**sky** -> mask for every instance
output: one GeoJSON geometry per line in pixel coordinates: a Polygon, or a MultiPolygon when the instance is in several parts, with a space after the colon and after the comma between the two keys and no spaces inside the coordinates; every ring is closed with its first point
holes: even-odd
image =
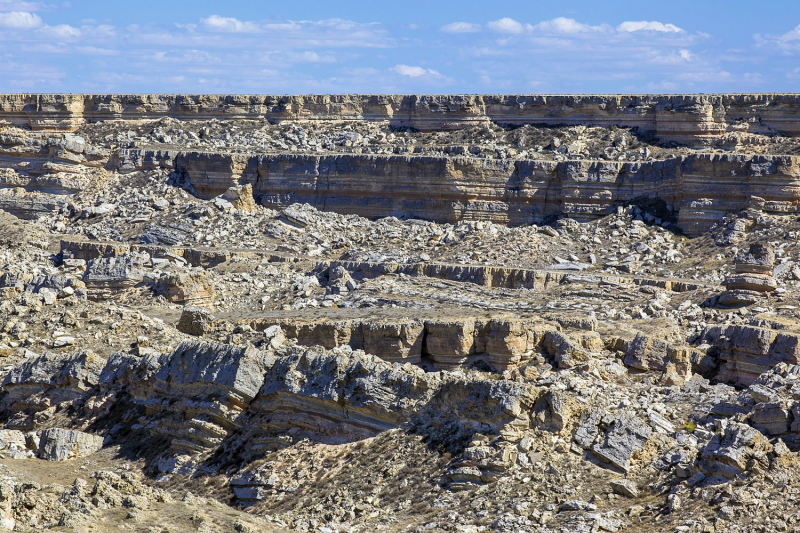
{"type": "Polygon", "coordinates": [[[800,92],[800,0],[642,0],[454,1],[442,0],[302,1],[175,0],[97,1],[0,0],[0,93],[120,93],[359,94],[472,93],[546,94],[569,93],[686,93],[800,92]]]}

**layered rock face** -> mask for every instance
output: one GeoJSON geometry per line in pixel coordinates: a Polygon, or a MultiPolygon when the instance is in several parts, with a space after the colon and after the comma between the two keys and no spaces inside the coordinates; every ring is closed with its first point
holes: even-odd
{"type": "Polygon", "coordinates": [[[800,134],[800,120],[797,113],[798,96],[793,94],[712,95],[351,95],[280,96],[276,95],[66,95],[8,94],[0,97],[0,120],[35,129],[72,130],[87,121],[153,119],[165,116],[182,119],[241,119],[262,117],[274,120],[387,120],[399,127],[432,130],[465,128],[487,120],[510,125],[533,124],[584,124],[630,126],[655,131],[659,137],[684,143],[692,143],[719,136],[732,124],[753,123],[755,132],[776,131],[791,135],[800,134]]]}
{"type": "Polygon", "coordinates": [[[771,245],[758,243],[751,246],[747,252],[742,252],[735,257],[735,275],[728,277],[724,282],[727,291],[720,296],[719,301],[720,305],[738,305],[755,303],[761,295],[777,289],[776,280],[772,277],[775,256],[774,249],[771,245]]]}
{"type": "Polygon", "coordinates": [[[794,96],[725,97],[346,97],[7,97],[0,118],[0,203],[20,217],[0,212],[0,529],[165,529],[209,531],[640,531],[791,531],[800,523],[794,492],[800,478],[800,254],[797,185],[800,140],[792,129],[794,96]]]}
{"type": "MultiPolygon", "coordinates": [[[[334,321],[318,321],[306,322],[284,321],[280,323],[290,337],[307,346],[319,345],[330,349],[345,345],[377,356],[386,361],[420,364],[422,356],[429,356],[435,370],[446,370],[464,366],[472,366],[482,362],[494,370],[500,372],[520,366],[535,353],[541,353],[546,332],[558,330],[558,326],[531,319],[516,319],[508,317],[485,320],[472,318],[441,320],[420,320],[410,318],[390,321],[386,320],[353,319],[334,321]]],[[[269,322],[259,321],[253,324],[257,330],[266,328],[269,322]]]]}
{"type": "MultiPolygon", "coordinates": [[[[100,165],[122,172],[166,168],[183,177],[199,197],[210,198],[226,194],[234,204],[251,206],[250,191],[242,194],[234,188],[251,186],[256,200],[269,207],[284,207],[296,201],[343,213],[352,213],[372,218],[391,216],[420,218],[442,222],[482,220],[515,225],[535,223],[560,213],[583,221],[606,215],[617,205],[635,200],[658,198],[677,215],[681,228],[691,236],[703,232],[728,212],[744,209],[757,199],[768,213],[795,213],[800,200],[797,157],[786,155],[726,155],[713,148],[737,151],[740,142],[759,144],[751,138],[800,134],[796,95],[556,96],[352,96],[68,95],[0,95],[0,122],[30,128],[35,132],[0,136],[0,155],[11,164],[0,175],[0,208],[32,218],[67,206],[69,195],[90,188],[107,175],[100,165]],[[604,161],[580,156],[581,141],[567,146],[561,161],[502,156],[463,157],[466,147],[447,147],[447,156],[421,156],[403,147],[408,156],[298,153],[263,154],[230,147],[217,151],[188,151],[169,147],[171,139],[161,135],[161,147],[135,147],[120,138],[111,150],[87,143],[85,138],[62,132],[110,120],[137,121],[158,119],[187,121],[216,119],[233,122],[241,119],[330,123],[334,121],[377,122],[424,132],[463,130],[493,124],[509,127],[528,125],[630,127],[653,133],[658,142],[708,148],[716,153],[696,153],[674,157],[645,157],[635,161],[604,155],[604,161]],[[17,165],[20,158],[36,162],[17,165]]],[[[85,215],[106,214],[115,205],[109,204],[85,215]]]]}
{"type": "MultiPolygon", "coordinates": [[[[427,373],[411,365],[394,366],[362,352],[344,351],[327,352],[320,349],[260,349],[203,342],[185,342],[173,352],[141,358],[118,353],[103,361],[89,360],[85,356],[31,359],[8,376],[4,384],[3,415],[29,415],[31,428],[71,403],[82,416],[66,414],[60,421],[100,427],[109,411],[131,410],[127,420],[136,412],[144,413],[148,424],[134,427],[169,440],[169,450],[157,460],[162,472],[193,471],[215,451],[222,449],[240,449],[237,453],[249,461],[303,439],[335,444],[364,440],[394,428],[415,429],[457,450],[477,431],[494,434],[504,429],[509,436],[531,425],[530,413],[539,393],[531,386],[518,383],[427,373]]],[[[102,447],[103,437],[65,429],[46,429],[37,434],[40,457],[59,461],[79,457],[102,447]]],[[[109,434],[122,430],[118,425],[109,434]]]]}
{"type": "Polygon", "coordinates": [[[108,177],[103,167],[109,156],[109,152],[87,144],[82,137],[58,132],[60,128],[55,128],[56,133],[46,133],[38,134],[16,129],[10,131],[0,129],[0,208],[22,218],[37,218],[67,205],[71,195],[82,191],[93,190],[108,177]]]}
{"type": "Polygon", "coordinates": [[[800,336],[794,331],[784,331],[763,327],[741,325],[735,326],[724,328],[717,327],[709,329],[708,336],[720,349],[721,368],[717,378],[723,381],[744,385],[750,385],[763,373],[781,363],[797,364],[800,360],[800,336]]]}
{"type": "Polygon", "coordinates": [[[717,154],[699,154],[652,162],[622,163],[590,161],[480,160],[465,158],[336,155],[332,156],[215,154],[192,152],[144,152],[137,150],[120,150],[116,166],[121,171],[163,167],[181,174],[199,196],[209,198],[224,194],[230,187],[242,184],[252,185],[253,193],[264,206],[281,208],[293,203],[307,203],[322,209],[374,218],[384,216],[412,217],[444,222],[483,220],[514,225],[535,223],[560,213],[579,220],[592,220],[611,213],[617,204],[645,198],[657,198],[678,215],[679,226],[691,236],[707,230],[726,213],[746,208],[754,197],[762,199],[764,211],[779,213],[794,213],[800,204],[800,166],[795,156],[752,156],[717,154]]]}

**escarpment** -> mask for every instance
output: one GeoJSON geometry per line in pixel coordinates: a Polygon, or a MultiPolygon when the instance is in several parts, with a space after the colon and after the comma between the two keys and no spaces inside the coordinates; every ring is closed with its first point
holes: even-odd
{"type": "MultiPolygon", "coordinates": [[[[297,202],[373,218],[388,216],[416,217],[441,222],[483,220],[514,225],[534,223],[559,214],[585,220],[607,214],[618,205],[642,198],[658,198],[674,213],[686,234],[699,235],[726,214],[760,201],[769,213],[797,213],[797,162],[790,154],[759,154],[747,148],[761,139],[791,138],[800,132],[796,95],[488,96],[370,96],[22,95],[0,97],[0,122],[51,134],[7,135],[0,139],[0,151],[14,170],[5,173],[0,207],[32,217],[66,204],[66,196],[103,177],[87,170],[107,163],[107,168],[121,172],[166,168],[183,177],[197,195],[207,199],[223,194],[231,186],[251,184],[257,199],[267,206],[281,207],[297,202]],[[96,147],[70,132],[111,121],[159,120],[304,122],[311,124],[375,122],[422,132],[468,131],[491,124],[514,128],[547,125],[554,127],[623,127],[651,133],[658,142],[697,148],[694,153],[626,160],[623,140],[594,160],[581,154],[585,140],[562,145],[557,137],[547,147],[566,154],[561,160],[537,159],[530,150],[520,156],[520,142],[490,158],[474,146],[444,147],[444,155],[415,155],[419,146],[395,146],[393,151],[412,155],[318,154],[333,149],[324,142],[293,146],[295,153],[261,154],[234,146],[202,151],[181,149],[168,137],[155,140],[164,147],[129,147],[115,138],[117,148],[96,147]],[[22,156],[38,163],[16,168],[13,162],[22,156]],[[747,154],[730,154],[744,147],[747,154]]],[[[362,135],[353,138],[336,144],[357,146],[362,135]]]]}
{"type": "Polygon", "coordinates": [[[792,531],[800,524],[794,487],[800,483],[800,236],[797,95],[418,96],[0,95],[0,529],[264,531],[484,531],[553,533],[567,531],[792,531]]]}
{"type": "Polygon", "coordinates": [[[755,133],[778,132],[792,136],[800,133],[797,114],[798,96],[793,94],[683,95],[314,95],[302,96],[280,95],[143,95],[7,94],[0,101],[0,117],[13,124],[37,129],[74,130],[86,121],[156,119],[166,116],[181,119],[230,119],[267,118],[273,120],[389,120],[394,126],[428,130],[457,129],[488,121],[511,125],[534,124],[567,125],[585,124],[636,127],[653,131],[667,141],[690,142],[719,136],[733,125],[748,125],[755,133]]]}
{"type": "Polygon", "coordinates": [[[677,217],[679,226],[689,235],[700,235],[726,214],[749,207],[757,197],[769,213],[796,213],[800,204],[800,167],[795,156],[750,156],[723,154],[697,154],[659,161],[628,163],[594,161],[478,160],[467,158],[441,158],[408,156],[312,155],[282,155],[266,156],[235,154],[143,152],[123,149],[116,164],[119,171],[162,167],[176,172],[200,197],[211,198],[221,195],[232,186],[250,184],[262,205],[279,209],[294,203],[306,203],[322,209],[372,218],[387,216],[419,218],[442,222],[489,220],[495,223],[518,225],[536,223],[559,214],[586,222],[608,214],[621,204],[642,199],[660,199],[677,217]]]}

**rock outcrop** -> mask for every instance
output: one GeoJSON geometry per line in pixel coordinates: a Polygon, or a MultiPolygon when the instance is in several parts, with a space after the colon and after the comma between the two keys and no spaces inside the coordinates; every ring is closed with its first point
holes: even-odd
{"type": "Polygon", "coordinates": [[[132,253],[104,258],[98,258],[89,262],[83,277],[90,298],[98,300],[108,299],[123,294],[143,281],[144,277],[143,264],[150,258],[141,254],[132,253]]]}
{"type": "MultiPolygon", "coordinates": [[[[322,346],[329,349],[345,346],[375,355],[386,361],[420,364],[422,356],[429,356],[435,370],[448,370],[456,368],[486,365],[497,372],[518,367],[533,355],[547,351],[544,345],[546,333],[557,330],[558,326],[532,319],[497,318],[488,320],[466,317],[446,320],[419,320],[410,318],[393,320],[357,319],[310,321],[295,321],[289,320],[278,322],[289,337],[306,346],[322,346]]],[[[252,323],[256,330],[263,330],[274,323],[268,321],[257,321],[252,323]]]]}
{"type": "Polygon", "coordinates": [[[707,338],[714,341],[719,350],[720,368],[717,376],[717,380],[746,386],[750,385],[761,375],[781,363],[800,364],[800,335],[790,331],[775,330],[771,328],[743,325],[733,325],[726,328],[711,328],[707,338]]]}
{"type": "Polygon", "coordinates": [[[103,444],[103,437],[89,434],[83,432],[59,428],[48,429],[43,430],[39,436],[39,443],[38,458],[54,461],[63,461],[83,457],[92,453],[100,449],[103,444]]]}
{"type": "Polygon", "coordinates": [[[778,287],[772,275],[774,266],[775,253],[772,245],[759,243],[750,246],[748,251],[737,254],[735,261],[735,275],[729,277],[723,282],[727,290],[719,298],[719,304],[726,306],[747,305],[756,303],[762,295],[773,291],[778,287]]]}
{"type": "Polygon", "coordinates": [[[208,199],[225,193],[230,187],[249,184],[262,204],[269,207],[284,207],[296,202],[372,218],[387,216],[414,217],[454,223],[461,220],[483,220],[514,225],[535,223],[558,213],[586,221],[611,213],[617,205],[640,198],[658,198],[677,214],[681,229],[693,236],[707,230],[727,213],[750,207],[753,196],[764,199],[764,210],[777,213],[797,213],[796,185],[800,172],[796,156],[754,156],[723,154],[699,154],[649,162],[551,161],[523,160],[510,161],[452,157],[337,155],[257,155],[192,152],[170,153],[140,153],[136,150],[120,150],[118,164],[120,172],[157,166],[179,172],[200,196],[208,199]]]}
{"type": "Polygon", "coordinates": [[[214,296],[214,287],[207,273],[202,270],[196,270],[187,272],[169,273],[162,274],[155,284],[155,292],[172,302],[197,306],[212,303],[214,296]]]}
{"type": "Polygon", "coordinates": [[[778,131],[790,136],[800,134],[796,110],[798,100],[795,94],[683,95],[312,95],[305,96],[267,95],[82,95],[6,94],[0,100],[0,120],[34,129],[73,130],[85,122],[104,120],[136,120],[169,117],[181,119],[230,119],[267,118],[273,120],[387,120],[397,127],[408,127],[422,130],[467,128],[488,120],[509,125],[533,124],[584,124],[629,126],[654,131],[664,140],[691,143],[721,136],[733,124],[750,123],[752,131],[778,131]]]}
{"type": "MultiPolygon", "coordinates": [[[[0,151],[20,159],[36,159],[37,166],[23,164],[0,175],[0,207],[33,219],[57,209],[68,209],[68,195],[96,186],[105,176],[102,166],[124,172],[165,168],[175,171],[202,199],[223,196],[232,207],[246,211],[253,208],[252,196],[264,205],[281,208],[298,201],[342,213],[353,213],[372,218],[391,216],[418,217],[443,222],[483,220],[515,225],[534,223],[559,213],[585,221],[610,213],[617,205],[640,198],[658,198],[677,214],[682,230],[693,236],[705,231],[727,213],[743,209],[758,199],[765,212],[797,213],[797,157],[703,153],[637,161],[567,159],[559,162],[533,159],[490,159],[485,157],[345,154],[265,154],[227,151],[191,151],[169,148],[118,148],[112,154],[88,144],[84,138],[62,133],[86,124],[112,120],[197,119],[252,119],[322,121],[386,121],[394,127],[408,127],[423,131],[465,129],[489,122],[509,126],[537,124],[637,127],[654,133],[663,142],[675,142],[697,147],[722,143],[723,136],[747,123],[751,134],[800,135],[795,95],[710,95],[550,96],[515,95],[469,96],[295,96],[129,95],[1,95],[0,121],[33,129],[63,132],[38,142],[21,135],[0,136],[0,151]]],[[[101,216],[117,207],[112,203],[85,211],[85,216],[101,216]]]]}

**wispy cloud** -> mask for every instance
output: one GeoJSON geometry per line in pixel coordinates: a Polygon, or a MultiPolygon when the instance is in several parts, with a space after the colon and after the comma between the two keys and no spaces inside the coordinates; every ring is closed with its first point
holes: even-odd
{"type": "Polygon", "coordinates": [[[531,27],[532,30],[545,32],[567,34],[575,34],[591,32],[599,32],[608,30],[608,26],[594,26],[582,23],[570,18],[560,17],[550,20],[541,22],[531,27]]]}
{"type": "Polygon", "coordinates": [[[74,40],[80,38],[82,34],[81,30],[72,26],[63,24],[52,26],[46,25],[37,30],[40,33],[50,39],[59,40],[74,40]]]}
{"type": "Polygon", "coordinates": [[[777,35],[769,34],[763,35],[758,33],[753,36],[756,46],[767,51],[771,49],[783,53],[800,53],[800,25],[785,33],[777,35]]]}
{"type": "Polygon", "coordinates": [[[46,8],[47,6],[40,2],[32,2],[20,0],[0,0],[0,10],[5,11],[38,11],[46,8]]]}
{"type": "Polygon", "coordinates": [[[234,33],[257,33],[262,31],[258,24],[251,22],[242,21],[232,17],[223,17],[216,15],[211,15],[210,17],[201,19],[201,25],[204,29],[215,32],[234,33]]]}
{"type": "Polygon", "coordinates": [[[655,21],[625,21],[618,26],[616,30],[623,32],[652,31],[656,32],[675,33],[685,33],[684,30],[672,24],[655,21]]]}
{"type": "Polygon", "coordinates": [[[43,25],[42,19],[37,14],[23,11],[11,11],[9,12],[0,12],[0,28],[4,28],[22,30],[34,29],[43,25]]]}
{"type": "Polygon", "coordinates": [[[415,78],[426,76],[443,77],[438,71],[417,66],[412,66],[403,64],[399,64],[390,69],[400,75],[415,78]]]}
{"type": "Polygon", "coordinates": [[[498,20],[492,21],[487,23],[487,27],[495,32],[511,34],[519,34],[524,32],[526,28],[523,24],[509,17],[505,17],[498,20]]]}
{"type": "Polygon", "coordinates": [[[481,31],[481,26],[477,24],[464,22],[453,22],[442,27],[440,31],[447,33],[476,33],[481,31]]]}

